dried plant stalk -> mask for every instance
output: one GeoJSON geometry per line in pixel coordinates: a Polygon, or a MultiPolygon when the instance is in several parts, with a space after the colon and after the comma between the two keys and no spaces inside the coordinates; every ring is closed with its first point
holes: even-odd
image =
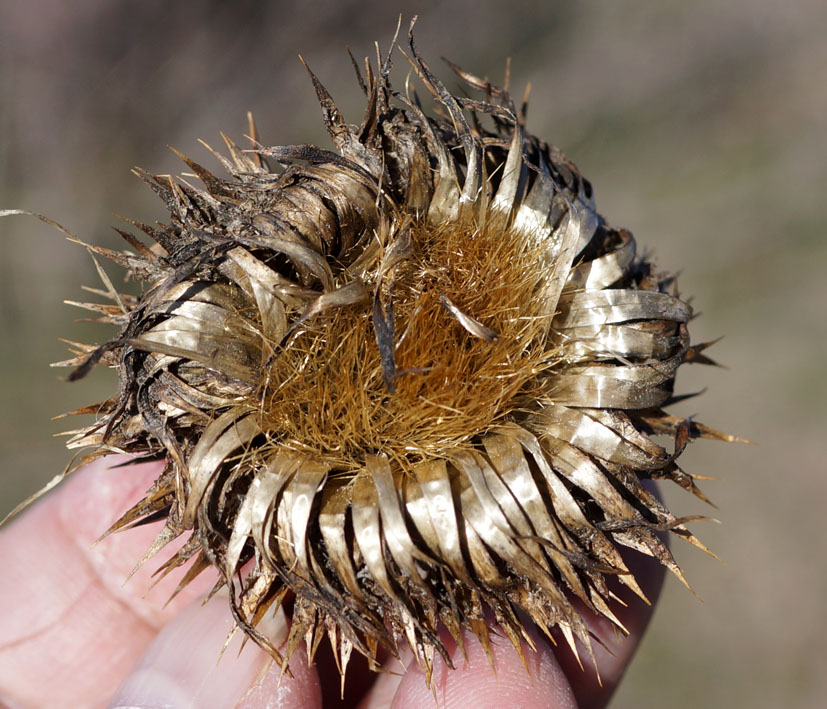
{"type": "Polygon", "coordinates": [[[380,644],[394,653],[407,641],[430,677],[435,652],[451,663],[437,633],[441,623],[457,641],[467,627],[488,647],[486,608],[517,649],[528,638],[520,612],[548,633],[557,626],[575,651],[576,638],[591,652],[589,631],[570,600],[573,596],[623,629],[610,607],[609,574],[644,597],[618,550],[624,546],[654,557],[683,580],[683,575],[656,531],[665,530],[704,547],[640,482],[647,478],[669,479],[703,497],[676,460],[689,438],[729,438],[666,413],[677,368],[686,361],[708,362],[686,332],[692,309],[674,291],[674,280],[637,257],[631,233],[610,227],[595,210],[591,186],[560,151],[529,134],[507,91],[452,66],[458,76],[481,100],[453,96],[421,59],[409,32],[409,61],[440,110],[429,117],[414,94],[396,94],[389,81],[390,55],[358,76],[368,103],[361,126],[347,126],[327,91],[310,73],[336,153],[305,145],[243,149],[225,137],[229,158],[213,151],[230,176],[222,179],[181,155],[203,186],[137,171],[170,210],[168,225],[135,225],[156,244],[151,248],[124,231],[133,254],[88,247],[123,266],[146,286],[140,299],[126,297],[107,284],[108,305],[86,304],[121,332],[103,347],[78,349],[73,379],[100,362],[120,371],[119,394],[95,407],[100,419],[71,438],[70,448],[94,447],[86,461],[116,450],[167,462],[153,488],[109,530],[158,517],[167,522],[143,562],[181,534],[190,538],[161,572],[192,562],[182,586],[210,565],[218,570],[238,626],[285,663],[304,637],[311,656],[327,633],[343,673],[353,648],[375,664],[380,644]],[[294,598],[290,636],[282,653],[256,630],[256,622],[290,593],[294,598]],[[654,433],[674,436],[673,453],[651,440],[654,433]]]}

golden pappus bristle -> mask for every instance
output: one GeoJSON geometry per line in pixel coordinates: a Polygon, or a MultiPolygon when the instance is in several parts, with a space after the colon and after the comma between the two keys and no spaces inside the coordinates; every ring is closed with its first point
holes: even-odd
{"type": "Polygon", "coordinates": [[[520,651],[525,616],[549,633],[558,626],[574,651],[576,639],[591,653],[590,635],[571,597],[618,625],[605,577],[613,574],[642,596],[618,549],[625,546],[655,557],[683,578],[657,530],[670,530],[700,547],[700,542],[640,484],[644,478],[670,479],[701,496],[675,460],[691,437],[730,437],[666,414],[676,371],[686,359],[709,363],[688,340],[691,308],[676,295],[673,279],[637,257],[631,233],[611,227],[595,210],[591,186],[560,151],[529,134],[507,91],[452,66],[456,74],[481,100],[456,97],[431,72],[408,35],[409,62],[439,106],[440,117],[427,116],[415,94],[398,95],[389,84],[390,55],[359,77],[369,105],[361,127],[347,126],[326,89],[311,75],[336,152],[308,146],[241,148],[225,137],[229,158],[211,151],[231,176],[223,179],[181,155],[203,185],[135,171],[167,204],[171,221],[155,227],[130,222],[156,243],[152,248],[121,231],[136,253],[87,248],[122,265],[146,286],[140,299],[120,296],[102,272],[109,306],[88,305],[121,333],[100,348],[76,348],[74,379],[100,362],[119,369],[119,396],[100,405],[98,421],[71,438],[70,448],[93,448],[88,461],[115,449],[167,462],[152,489],[111,530],[161,515],[167,524],[144,560],[182,534],[190,539],[162,570],[193,563],[184,583],[208,565],[217,567],[238,626],[285,664],[303,637],[311,655],[327,633],[343,672],[353,648],[374,662],[380,644],[394,653],[407,641],[429,676],[436,651],[450,663],[438,634],[442,625],[455,637],[466,627],[488,647],[487,612],[520,651]],[[281,651],[254,628],[262,615],[282,601],[293,594],[291,635],[281,651]],[[676,438],[673,453],[651,439],[664,432],[676,438]]]}
{"type": "Polygon", "coordinates": [[[408,233],[400,237],[391,227],[378,230],[373,262],[362,261],[355,282],[353,273],[340,274],[341,288],[353,282],[361,284],[360,300],[338,310],[321,313],[307,319],[286,338],[278,353],[279,366],[268,370],[269,379],[260,392],[259,423],[275,446],[323,458],[334,469],[356,472],[363,464],[365,451],[385,454],[408,472],[411,463],[444,456],[445,450],[461,446],[471,449],[471,438],[533,404],[542,390],[537,378],[558,363],[560,347],[548,339],[551,315],[536,295],[546,275],[539,248],[520,234],[510,234],[499,219],[483,227],[462,220],[427,229],[418,224],[405,224],[408,233]],[[366,283],[378,283],[384,281],[381,298],[393,305],[395,377],[388,388],[374,333],[366,283]],[[392,269],[385,269],[381,258],[390,243],[401,243],[406,245],[392,269]]]}

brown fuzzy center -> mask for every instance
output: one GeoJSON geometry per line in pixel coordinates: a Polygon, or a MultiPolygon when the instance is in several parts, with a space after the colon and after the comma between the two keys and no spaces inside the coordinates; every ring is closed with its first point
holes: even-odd
{"type": "Polygon", "coordinates": [[[411,254],[382,279],[383,301],[394,309],[394,350],[397,373],[392,394],[385,385],[379,350],[375,339],[369,306],[346,307],[324,313],[305,324],[276,358],[261,396],[262,426],[272,443],[323,456],[337,468],[351,471],[363,465],[365,453],[383,453],[403,464],[445,454],[446,450],[465,445],[494,425],[533,406],[538,392],[538,374],[552,367],[556,358],[547,341],[550,315],[538,295],[548,270],[541,249],[521,234],[506,230],[495,222],[483,226],[459,222],[436,227],[411,226],[411,254]],[[493,342],[473,335],[444,307],[445,299],[497,335],[493,342]]]}

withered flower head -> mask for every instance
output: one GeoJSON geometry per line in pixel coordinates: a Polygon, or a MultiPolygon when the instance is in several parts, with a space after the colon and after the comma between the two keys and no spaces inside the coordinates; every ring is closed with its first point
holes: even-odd
{"type": "Polygon", "coordinates": [[[438,107],[430,116],[412,90],[398,94],[389,83],[390,55],[357,75],[368,102],[361,126],[347,125],[324,87],[312,76],[335,152],[308,145],[242,149],[225,137],[230,157],[213,152],[230,176],[222,179],[181,155],[203,186],[138,171],[170,210],[168,225],[132,224],[156,242],[151,248],[124,231],[132,254],[88,247],[125,267],[145,288],[138,299],[107,289],[112,305],[87,305],[121,329],[114,341],[77,352],[75,379],[100,362],[119,370],[119,394],[80,411],[101,416],[69,442],[71,448],[95,447],[87,461],[115,450],[167,461],[154,487],[109,530],[160,517],[167,523],[143,561],[182,534],[188,541],[162,568],[165,572],[191,561],[182,586],[210,565],[218,570],[238,626],[285,664],[303,637],[312,653],[327,633],[343,672],[353,648],[375,663],[379,644],[395,652],[407,641],[429,676],[436,651],[451,664],[437,633],[441,623],[457,640],[467,627],[487,646],[486,611],[517,648],[527,637],[521,616],[590,649],[590,636],[570,597],[621,627],[611,609],[607,574],[643,595],[618,550],[624,546],[654,557],[682,579],[682,573],[656,532],[666,530],[703,546],[640,482],[664,478],[702,496],[675,460],[690,437],[722,435],[665,413],[678,367],[688,360],[708,362],[686,332],[692,309],[675,292],[674,280],[637,257],[632,234],[612,227],[595,211],[592,187],[561,152],[530,134],[507,91],[450,66],[480,100],[452,95],[423,62],[409,33],[409,61],[438,107]],[[255,628],[259,618],[293,596],[291,633],[282,654],[255,628]],[[674,436],[674,451],[652,441],[654,433],[674,436]]]}

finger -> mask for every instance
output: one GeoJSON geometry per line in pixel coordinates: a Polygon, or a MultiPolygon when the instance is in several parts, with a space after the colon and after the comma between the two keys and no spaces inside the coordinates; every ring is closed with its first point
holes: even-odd
{"type": "Polygon", "coordinates": [[[380,675],[363,704],[363,709],[377,709],[390,706],[399,709],[438,705],[441,709],[455,709],[471,707],[512,706],[528,709],[574,709],[577,705],[569,682],[552,649],[534,627],[528,631],[537,648],[536,653],[525,645],[522,649],[525,665],[509,640],[500,635],[490,634],[490,660],[478,639],[472,633],[462,632],[467,655],[467,662],[461,650],[446,638],[445,643],[455,669],[451,669],[438,657],[434,664],[431,690],[426,685],[425,674],[408,652],[402,656],[408,659],[403,676],[388,674],[380,675]]]}
{"type": "Polygon", "coordinates": [[[665,568],[653,558],[635,552],[623,555],[627,566],[636,579],[651,605],[645,603],[627,588],[612,578],[609,582],[610,588],[625,605],[614,603],[611,609],[629,632],[628,636],[621,634],[610,621],[589,611],[578,600],[574,601],[590,630],[604,645],[593,641],[594,663],[584,648],[580,648],[578,661],[559,634],[556,653],[560,663],[570,680],[578,705],[582,709],[606,706],[622,678],[638,647],[650,620],[664,581],[665,568]]]}
{"type": "Polygon", "coordinates": [[[170,598],[186,569],[178,569],[155,584],[155,571],[187,540],[187,534],[172,542],[144,565],[130,578],[130,574],[163,527],[162,521],[114,533],[96,543],[103,533],[130,507],[144,497],[145,492],[157,479],[162,469],[162,463],[147,463],[114,468],[129,459],[124,456],[110,456],[81,469],[68,480],[56,495],[60,522],[67,533],[67,541],[72,542],[109,592],[116,596],[136,614],[156,629],[168,622],[193,600],[202,597],[217,579],[217,573],[211,569],[207,570],[170,602],[170,598]]]}
{"type": "MultiPolygon", "coordinates": [[[[116,692],[109,706],[115,709],[122,707],[272,707],[320,707],[320,692],[318,678],[314,670],[308,667],[305,656],[298,652],[290,664],[293,677],[282,676],[281,668],[251,641],[242,648],[243,633],[237,630],[223,655],[221,651],[234,624],[228,611],[226,593],[220,593],[205,605],[196,601],[160,632],[151,643],[133,670],[116,692]]],[[[276,614],[267,614],[256,626],[278,646],[287,639],[287,622],[283,610],[279,609],[276,614]]]]}
{"type": "Polygon", "coordinates": [[[161,626],[195,596],[202,594],[213,582],[205,575],[166,609],[161,608],[183,572],[179,572],[143,597],[150,584],[151,565],[141,571],[124,587],[124,579],[160,529],[157,524],[114,535],[93,547],[94,540],[152,484],[160,467],[154,463],[109,470],[111,458],[77,471],[67,482],[27,511],[0,533],[0,606],[14,611],[0,613],[0,697],[13,704],[41,706],[87,706],[105,702],[161,626]]]}
{"type": "MultiPolygon", "coordinates": [[[[237,706],[237,709],[285,709],[289,707],[298,707],[312,709],[323,706],[323,694],[319,674],[314,666],[309,666],[306,654],[299,651],[292,656],[289,663],[292,678],[283,673],[280,666],[268,659],[265,665],[265,669],[237,706]]],[[[338,675],[334,680],[338,685],[338,675]]]]}

